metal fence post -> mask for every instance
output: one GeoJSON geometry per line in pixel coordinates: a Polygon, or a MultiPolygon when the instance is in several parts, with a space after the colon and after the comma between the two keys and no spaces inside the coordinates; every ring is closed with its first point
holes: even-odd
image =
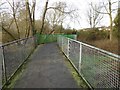
{"type": "Polygon", "coordinates": [[[67,56],[69,59],[69,38],[67,38],[68,43],[67,41],[67,48],[68,46],[67,51],[67,56]]]}
{"type": "Polygon", "coordinates": [[[61,35],[62,43],[62,47],[61,45],[62,48],[62,52],[63,50],[63,37],[61,35]]]}
{"type": "Polygon", "coordinates": [[[81,71],[81,65],[82,53],[82,43],[80,41],[80,47],[79,51],[80,49],[79,56],[79,74],[81,71]]]}
{"type": "Polygon", "coordinates": [[[75,34],[74,39],[77,40],[77,35],[76,36],[75,34]]]}
{"type": "Polygon", "coordinates": [[[3,59],[2,62],[3,70],[4,74],[5,84],[7,81],[7,76],[6,69],[5,56],[4,50],[4,46],[2,46],[3,59]]]}
{"type": "Polygon", "coordinates": [[[59,35],[58,37],[57,35],[57,43],[59,46],[58,39],[59,35]]]}
{"type": "Polygon", "coordinates": [[[59,42],[59,36],[57,36],[57,42],[60,47],[59,42]]]}
{"type": "Polygon", "coordinates": [[[60,41],[60,39],[61,41],[60,36],[58,36],[58,41],[59,47],[61,47],[60,43],[61,45],[60,41]]]}

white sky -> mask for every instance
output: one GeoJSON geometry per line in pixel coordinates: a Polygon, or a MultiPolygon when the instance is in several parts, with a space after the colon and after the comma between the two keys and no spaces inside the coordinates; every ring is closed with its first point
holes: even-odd
{"type": "MultiPolygon", "coordinates": [[[[88,28],[89,26],[89,25],[86,18],[85,14],[88,7],[88,2],[92,2],[97,3],[100,1],[104,1],[104,2],[108,0],[49,0],[49,6],[54,2],[62,1],[67,3],[68,5],[72,5],[74,7],[79,9],[79,13],[80,17],[79,22],[80,20],[80,24],[76,22],[75,24],[74,22],[67,19],[65,23],[64,22],[64,26],[67,27],[69,24],[69,27],[78,29],[83,28],[88,28]]],[[[108,15],[104,15],[104,17],[101,24],[98,26],[109,26],[109,19],[108,15]]],[[[42,11],[40,10],[44,7],[45,3],[46,0],[37,0],[37,7],[38,5],[37,10],[40,11],[42,11]]],[[[114,8],[118,7],[118,3],[117,3],[112,7],[114,8]]],[[[40,16],[40,14],[36,14],[36,17],[39,18],[40,16]]],[[[116,13],[114,13],[113,15],[113,19],[115,17],[116,13]]],[[[116,1],[117,0],[112,0],[112,2],[116,1]]]]}
{"type": "MultiPolygon", "coordinates": [[[[97,3],[100,1],[104,1],[104,2],[108,0],[49,0],[49,5],[50,7],[52,3],[60,1],[66,2],[67,4],[71,6],[72,4],[72,7],[78,8],[80,10],[78,12],[80,16],[79,23],[80,21],[80,24],[76,22],[74,24],[74,21],[70,21],[68,18],[64,24],[64,25],[66,28],[69,24],[69,27],[77,29],[84,28],[88,28],[89,26],[88,21],[87,23],[86,14],[85,16],[86,11],[88,8],[88,2],[92,2],[97,3]]],[[[37,1],[36,14],[36,19],[39,19],[41,17],[42,13],[46,0],[35,0],[37,1]]],[[[109,19],[108,15],[105,15],[104,20],[103,18],[102,22],[100,26],[108,26],[109,24],[109,19]]],[[[114,8],[118,7],[118,3],[117,3],[112,7],[114,8]]],[[[115,17],[116,13],[114,13],[113,15],[113,19],[115,17]]],[[[111,0],[113,2],[117,0],[111,0]]],[[[5,1],[7,0],[3,0],[1,1],[5,1]]],[[[19,0],[15,0],[13,1],[17,1],[19,0]]],[[[31,1],[33,0],[29,0],[31,1]]]]}

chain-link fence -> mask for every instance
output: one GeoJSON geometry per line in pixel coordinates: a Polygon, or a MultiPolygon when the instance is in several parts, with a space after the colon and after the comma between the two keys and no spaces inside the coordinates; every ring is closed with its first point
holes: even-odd
{"type": "Polygon", "coordinates": [[[62,50],[73,65],[81,76],[85,79],[90,86],[94,88],[120,88],[120,56],[111,53],[95,47],[78,41],[68,38],[60,36],[58,38],[58,43],[62,50]]]}
{"type": "Polygon", "coordinates": [[[3,85],[7,80],[9,80],[11,77],[22,63],[23,63],[34,49],[35,47],[34,41],[34,37],[29,37],[31,38],[22,39],[8,43],[1,46],[1,50],[3,51],[3,57],[1,57],[2,59],[2,64],[3,62],[2,67],[2,77],[3,75],[2,79],[3,83],[2,81],[3,85]]]}

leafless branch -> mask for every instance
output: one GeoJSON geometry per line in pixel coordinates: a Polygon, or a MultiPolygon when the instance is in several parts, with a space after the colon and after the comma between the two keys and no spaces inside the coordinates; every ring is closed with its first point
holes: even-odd
{"type": "Polygon", "coordinates": [[[66,12],[67,11],[62,11],[62,10],[56,7],[50,7],[46,9],[55,9],[63,13],[68,14],[72,13],[73,12],[77,10],[73,10],[66,12]]]}
{"type": "Polygon", "coordinates": [[[17,39],[6,29],[2,26],[2,30],[3,30],[15,40],[17,39]]]}

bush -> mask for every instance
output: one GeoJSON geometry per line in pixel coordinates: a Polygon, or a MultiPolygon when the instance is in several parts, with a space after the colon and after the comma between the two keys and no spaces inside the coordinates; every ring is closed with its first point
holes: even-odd
{"type": "Polygon", "coordinates": [[[91,30],[87,31],[78,31],[80,32],[76,35],[78,35],[78,39],[84,41],[91,41],[104,39],[108,39],[109,37],[109,31],[105,31],[101,30],[102,31],[96,30],[91,30]]]}
{"type": "Polygon", "coordinates": [[[120,55],[119,48],[120,48],[118,44],[118,40],[116,39],[115,39],[111,41],[108,39],[104,39],[106,40],[98,40],[91,43],[93,45],[97,47],[105,50],[113,53],[118,54],[120,55]]]}

